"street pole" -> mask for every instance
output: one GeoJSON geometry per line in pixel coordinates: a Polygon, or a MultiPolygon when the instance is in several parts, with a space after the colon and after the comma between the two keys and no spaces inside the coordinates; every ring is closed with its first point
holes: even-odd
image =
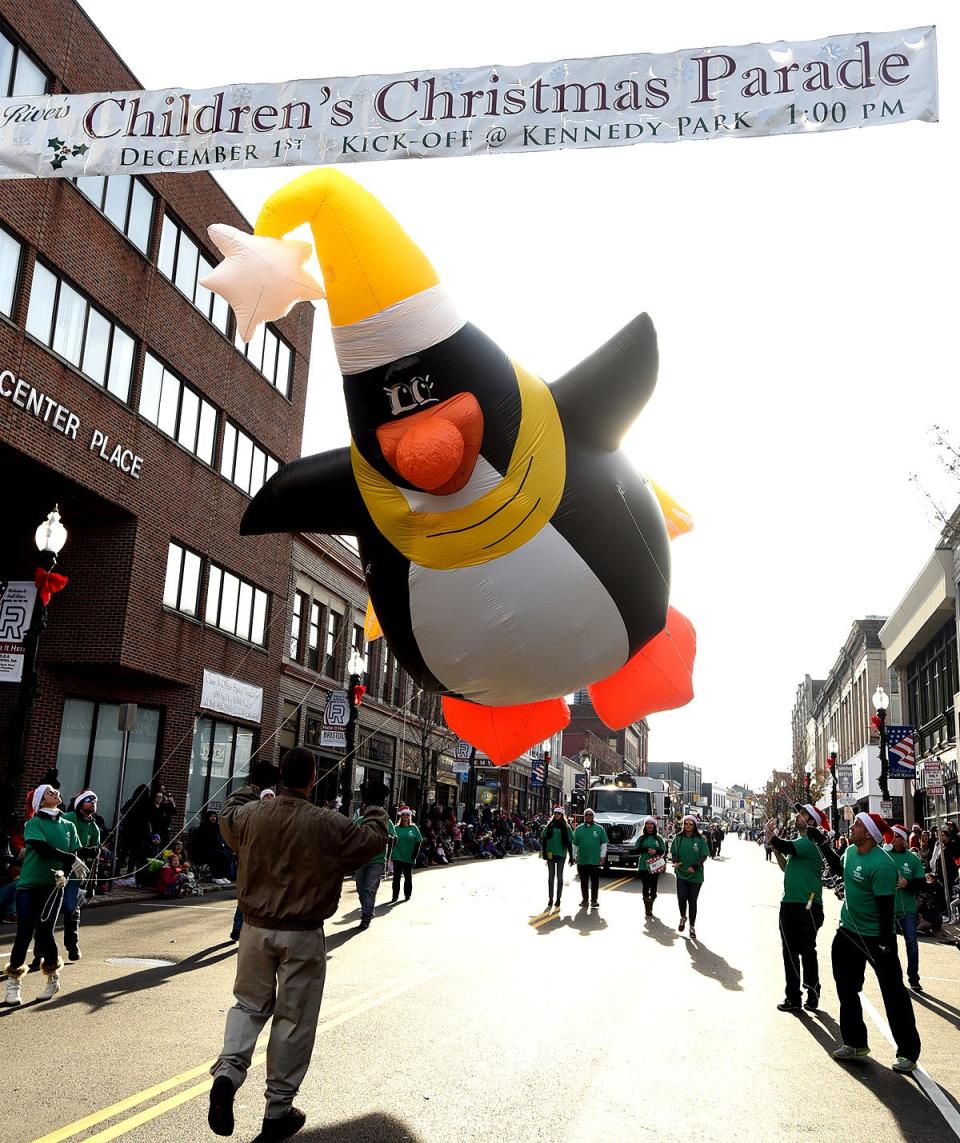
{"type": "Polygon", "coordinates": [[[829,765],[831,772],[831,824],[835,838],[839,832],[839,823],[837,798],[838,786],[837,761],[839,748],[838,742],[832,736],[828,743],[829,757],[829,765]]]}
{"type": "Polygon", "coordinates": [[[355,647],[351,653],[348,665],[348,677],[347,692],[349,708],[348,722],[345,731],[345,754],[340,779],[341,812],[349,818],[353,787],[353,780],[355,769],[356,731],[359,705],[365,690],[362,685],[361,672],[364,666],[364,657],[355,647]]]}
{"type": "Polygon", "coordinates": [[[872,701],[876,711],[876,718],[875,723],[879,732],[880,744],[880,760],[881,766],[879,778],[879,785],[883,801],[890,801],[888,786],[888,761],[886,728],[885,723],[887,709],[889,705],[889,697],[879,684],[872,697],[872,701]]]}
{"type": "Polygon", "coordinates": [[[475,810],[476,794],[476,768],[475,764],[476,752],[476,747],[472,745],[469,760],[469,765],[466,803],[467,801],[467,811],[472,814],[475,810]]]}

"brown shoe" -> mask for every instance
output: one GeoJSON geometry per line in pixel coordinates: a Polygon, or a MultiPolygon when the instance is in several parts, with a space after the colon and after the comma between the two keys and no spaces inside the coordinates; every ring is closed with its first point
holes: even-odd
{"type": "Polygon", "coordinates": [[[277,1118],[265,1118],[262,1124],[261,1133],[258,1138],[261,1143],[271,1143],[275,1140],[283,1140],[292,1136],[301,1130],[305,1123],[306,1117],[304,1112],[292,1106],[284,1116],[277,1118]]]}

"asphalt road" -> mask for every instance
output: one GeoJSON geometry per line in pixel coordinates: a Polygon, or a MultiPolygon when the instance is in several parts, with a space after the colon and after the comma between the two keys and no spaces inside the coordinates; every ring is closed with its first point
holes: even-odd
{"type": "MultiPolygon", "coordinates": [[[[780,1014],[783,981],[776,918],[782,875],[757,846],[730,838],[706,871],[695,942],[677,932],[673,878],[663,877],[654,921],[645,922],[638,879],[606,877],[599,912],[581,912],[577,887],[567,887],[560,914],[540,914],[546,900],[545,869],[535,856],[433,869],[417,874],[410,903],[381,904],[372,928],[360,933],[356,895],[348,883],[339,914],[326,924],[330,959],[316,1051],[297,1104],[308,1113],[305,1142],[410,1143],[563,1141],[708,1138],[713,1142],[743,1138],[949,1141],[960,1128],[955,1092],[960,1094],[960,949],[922,941],[921,975],[928,992],[916,1005],[928,1076],[902,1077],[890,1071],[894,1050],[870,1018],[872,1058],[855,1065],[838,1065],[828,1054],[840,1040],[828,952],[840,904],[830,895],[819,945],[825,1005],[819,1014],[780,1014]]],[[[208,1069],[218,1051],[234,973],[235,946],[226,941],[235,904],[219,893],[194,902],[91,908],[82,925],[83,960],[64,969],[64,992],[48,1003],[31,1002],[43,983],[38,974],[25,977],[24,1006],[0,1015],[4,1097],[0,1136],[6,1143],[212,1140],[206,1125],[208,1069]],[[147,967],[111,963],[121,956],[173,962],[147,967]]],[[[260,1128],[264,1071],[262,1051],[237,1099],[237,1140],[252,1140],[260,1128]]],[[[864,993],[879,1014],[883,1005],[870,979],[864,993]]],[[[5,926],[0,943],[8,951],[13,927],[5,926]]]]}

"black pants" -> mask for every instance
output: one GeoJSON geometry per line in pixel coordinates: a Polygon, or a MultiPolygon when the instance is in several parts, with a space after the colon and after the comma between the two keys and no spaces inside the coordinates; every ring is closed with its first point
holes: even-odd
{"type": "Polygon", "coordinates": [[[393,865],[394,870],[393,874],[392,891],[393,900],[398,900],[400,889],[401,877],[403,877],[404,887],[404,898],[410,898],[412,891],[412,875],[413,863],[394,860],[393,865]]]}
{"type": "Polygon", "coordinates": [[[920,1055],[921,1045],[911,1001],[904,985],[895,936],[884,939],[875,937],[863,937],[840,927],[832,944],[832,966],[840,1004],[840,1027],[844,1044],[857,1048],[868,1047],[867,1030],[863,1019],[860,995],[864,984],[866,964],[870,962],[876,974],[887,1018],[898,1055],[916,1061],[920,1055]]]}
{"type": "Polygon", "coordinates": [[[824,921],[823,906],[814,902],[809,910],[803,904],[795,903],[781,903],[779,921],[785,977],[785,998],[788,1003],[799,1004],[802,998],[802,986],[818,1000],[820,995],[820,986],[816,942],[817,933],[824,921]]]}
{"type": "Polygon", "coordinates": [[[581,887],[582,901],[594,904],[598,903],[600,865],[591,865],[577,864],[578,871],[581,887]],[[588,896],[588,886],[590,891],[588,896]]]}
{"type": "Polygon", "coordinates": [[[31,939],[36,935],[35,951],[41,958],[43,964],[51,968],[58,963],[59,957],[54,931],[61,907],[63,892],[50,887],[17,890],[17,929],[9,960],[11,968],[20,968],[25,962],[31,939]]]}
{"type": "Polygon", "coordinates": [[[686,918],[689,904],[690,927],[695,927],[697,914],[697,900],[703,882],[694,882],[686,880],[678,876],[676,880],[676,891],[681,917],[686,918]]]}
{"type": "Polygon", "coordinates": [[[652,905],[657,896],[657,890],[658,880],[660,875],[641,870],[640,875],[643,887],[643,898],[645,903],[648,902],[652,905]]]}
{"type": "Polygon", "coordinates": [[[547,859],[548,881],[548,898],[558,904],[560,903],[563,884],[562,877],[565,860],[565,856],[548,855],[547,859]],[[556,880],[556,893],[554,897],[554,884],[556,880]]]}

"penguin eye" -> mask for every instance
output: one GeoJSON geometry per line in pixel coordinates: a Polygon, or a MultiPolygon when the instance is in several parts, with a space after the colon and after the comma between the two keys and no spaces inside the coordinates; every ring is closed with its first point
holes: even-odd
{"type": "Polygon", "coordinates": [[[384,390],[390,401],[391,413],[394,417],[417,406],[417,402],[414,397],[410,387],[407,383],[401,382],[384,390]]]}

